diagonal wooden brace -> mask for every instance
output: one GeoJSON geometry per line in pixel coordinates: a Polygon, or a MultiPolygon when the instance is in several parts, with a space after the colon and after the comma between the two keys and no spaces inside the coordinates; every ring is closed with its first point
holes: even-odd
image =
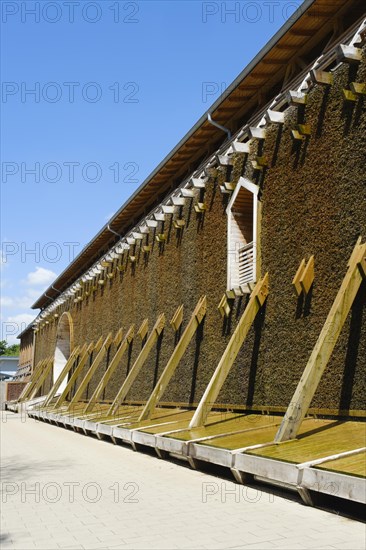
{"type": "Polygon", "coordinates": [[[362,282],[366,275],[366,244],[362,244],[359,237],[348,263],[348,269],[314,348],[296,389],[280,427],[275,437],[275,443],[295,438],[307,412],[332,353],[349,312],[362,282]]]}
{"type": "Polygon", "coordinates": [[[207,387],[203,395],[192,419],[189,425],[190,429],[204,425],[211,410],[227,377],[257,314],[267,298],[269,290],[268,285],[269,278],[268,273],[257,283],[252,292],[250,299],[240,320],[233,334],[207,387]]]}
{"type": "Polygon", "coordinates": [[[202,296],[199,300],[190,320],[181,337],[160,377],[143,410],[139,418],[139,421],[145,420],[151,418],[157,403],[158,403],[165,391],[167,386],[173,375],[191,340],[196,331],[206,314],[207,308],[207,303],[206,296],[202,296]]]}
{"type": "Polygon", "coordinates": [[[120,363],[123,356],[134,337],[134,325],[131,326],[124,337],[115,354],[107,369],[94,392],[83,412],[88,413],[93,411],[95,405],[99,399],[103,390],[107,385],[114,372],[120,363]]]}
{"type": "Polygon", "coordinates": [[[115,415],[119,407],[124,400],[147,359],[148,356],[152,348],[162,331],[165,325],[165,314],[160,314],[152,330],[136,360],[116,396],[107,414],[112,416],[115,415]]]}

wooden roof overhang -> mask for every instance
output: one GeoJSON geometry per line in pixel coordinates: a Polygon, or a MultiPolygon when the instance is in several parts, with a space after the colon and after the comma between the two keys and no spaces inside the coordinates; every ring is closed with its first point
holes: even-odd
{"type": "Polygon", "coordinates": [[[212,114],[212,119],[234,133],[281,91],[284,83],[290,76],[292,80],[302,73],[305,67],[335,42],[339,36],[365,13],[364,0],[306,0],[295,13],[240,74],[219,98],[122,206],[112,218],[84,248],[39,299],[32,305],[33,309],[46,307],[63,291],[79,277],[105,252],[131,228],[161,200],[169,189],[177,186],[197,168],[201,161],[214,152],[225,138],[225,134],[208,121],[208,113],[212,114]]]}

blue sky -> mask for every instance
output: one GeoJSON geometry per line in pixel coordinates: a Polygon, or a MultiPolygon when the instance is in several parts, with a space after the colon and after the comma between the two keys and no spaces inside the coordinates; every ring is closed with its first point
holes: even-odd
{"type": "Polygon", "coordinates": [[[87,1],[2,1],[1,44],[2,89],[1,100],[1,239],[2,243],[1,288],[2,311],[0,339],[16,342],[15,335],[38,314],[29,308],[42,292],[107,221],[217,98],[300,5],[301,1],[274,0],[233,2],[169,1],[153,1],[130,2],[111,0],[87,1]]]}

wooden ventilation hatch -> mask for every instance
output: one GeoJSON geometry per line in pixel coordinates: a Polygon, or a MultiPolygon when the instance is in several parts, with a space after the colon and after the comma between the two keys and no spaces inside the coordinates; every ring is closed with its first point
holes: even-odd
{"type": "Polygon", "coordinates": [[[257,186],[241,177],[238,183],[228,208],[228,289],[233,289],[246,286],[256,282],[256,236],[257,214],[257,186]]]}

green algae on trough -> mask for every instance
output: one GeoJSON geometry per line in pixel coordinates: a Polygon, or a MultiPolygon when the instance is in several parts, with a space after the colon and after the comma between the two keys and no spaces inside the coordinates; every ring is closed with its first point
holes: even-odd
{"type": "Polygon", "coordinates": [[[366,477],[366,452],[360,452],[360,453],[335,460],[323,463],[315,467],[324,470],[328,470],[336,472],[355,476],[360,477],[366,477]]]}
{"type": "Polygon", "coordinates": [[[365,446],[365,423],[361,422],[345,421],[328,421],[314,420],[311,424],[307,421],[303,422],[299,435],[297,439],[283,444],[274,444],[268,447],[250,451],[247,452],[254,455],[296,463],[306,462],[359,448],[365,446]]]}
{"type": "Polygon", "coordinates": [[[224,434],[230,434],[241,431],[260,429],[265,425],[278,426],[280,422],[281,418],[275,416],[256,414],[247,415],[223,412],[215,412],[210,414],[207,424],[203,427],[195,428],[190,430],[188,429],[180,433],[172,434],[172,437],[182,440],[192,440],[210,436],[217,436],[219,437],[224,434]]]}

